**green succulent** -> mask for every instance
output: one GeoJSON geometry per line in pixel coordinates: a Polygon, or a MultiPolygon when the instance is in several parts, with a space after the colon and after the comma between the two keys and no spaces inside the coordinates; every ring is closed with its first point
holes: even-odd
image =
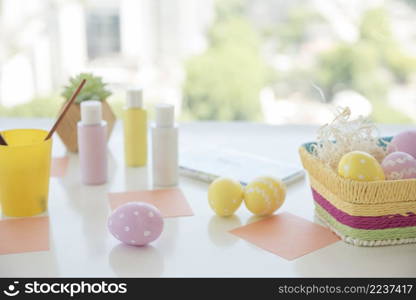
{"type": "Polygon", "coordinates": [[[82,101],[93,100],[97,100],[102,101],[108,98],[112,93],[106,89],[106,83],[103,82],[101,77],[95,76],[91,73],[82,73],[69,79],[69,85],[65,86],[63,91],[61,95],[68,101],[83,79],[87,80],[83,88],[80,92],[76,99],[76,103],[81,103],[82,101]]]}

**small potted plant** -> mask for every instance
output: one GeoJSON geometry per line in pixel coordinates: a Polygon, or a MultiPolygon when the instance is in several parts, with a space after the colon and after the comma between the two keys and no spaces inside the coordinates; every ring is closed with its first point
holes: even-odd
{"type": "MultiPolygon", "coordinates": [[[[106,100],[111,95],[110,91],[106,89],[106,84],[102,82],[102,78],[89,73],[82,73],[69,79],[69,85],[65,86],[61,95],[65,98],[65,102],[68,101],[71,96],[82,80],[83,78],[88,80],[76,99],[76,103],[70,107],[68,111],[57,130],[58,133],[61,139],[69,151],[74,152],[78,152],[77,135],[77,123],[81,120],[80,111],[80,103],[84,101],[93,100],[98,100],[102,102],[103,119],[107,121],[108,131],[107,140],[110,137],[115,123],[116,118],[110,106],[106,100]]],[[[64,103],[62,107],[66,104],[64,103]]]]}

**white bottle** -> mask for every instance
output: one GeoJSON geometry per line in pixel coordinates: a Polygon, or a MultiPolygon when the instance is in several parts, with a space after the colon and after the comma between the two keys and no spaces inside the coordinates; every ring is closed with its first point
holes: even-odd
{"type": "Polygon", "coordinates": [[[155,106],[156,114],[155,118],[156,118],[151,130],[152,136],[152,159],[153,185],[155,186],[166,187],[178,185],[178,128],[174,121],[174,106],[169,104],[159,104],[155,106]]]}

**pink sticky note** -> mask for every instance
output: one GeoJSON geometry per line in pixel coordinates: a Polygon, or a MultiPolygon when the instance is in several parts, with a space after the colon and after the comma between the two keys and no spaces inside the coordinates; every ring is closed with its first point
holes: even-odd
{"type": "Polygon", "coordinates": [[[6,219],[0,221],[0,254],[6,254],[39,251],[45,251],[49,250],[49,217],[33,217],[14,219],[6,219]]]}
{"type": "Polygon", "coordinates": [[[339,238],[328,229],[324,227],[289,213],[285,212],[277,215],[272,216],[266,219],[240,227],[230,231],[233,234],[258,246],[259,247],[278,255],[288,260],[292,260],[327,246],[340,240],[339,238]]]}
{"type": "Polygon", "coordinates": [[[52,177],[61,177],[65,176],[69,161],[69,159],[66,155],[65,157],[55,157],[52,159],[50,175],[52,177]]]}
{"type": "Polygon", "coordinates": [[[193,212],[181,190],[177,188],[172,188],[170,189],[147,190],[123,192],[121,193],[109,193],[110,205],[112,210],[126,203],[135,201],[148,203],[154,205],[160,210],[163,217],[193,216],[193,212]]]}

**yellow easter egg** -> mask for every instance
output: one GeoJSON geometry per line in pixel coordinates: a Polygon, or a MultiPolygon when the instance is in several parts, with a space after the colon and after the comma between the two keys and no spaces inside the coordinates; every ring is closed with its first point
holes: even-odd
{"type": "Polygon", "coordinates": [[[371,155],[365,152],[361,151],[353,151],[344,155],[341,159],[338,165],[338,172],[340,176],[354,180],[361,181],[371,181],[384,180],[385,176],[382,168],[379,162],[371,155]]]}
{"type": "Polygon", "coordinates": [[[281,207],[285,199],[286,193],[286,187],[283,182],[277,179],[270,177],[260,177],[255,179],[246,186],[245,190],[244,199],[246,206],[250,212],[256,215],[269,215],[274,213],[277,209],[281,207]]]}
{"type": "Polygon", "coordinates": [[[242,202],[243,196],[243,188],[240,183],[234,180],[226,178],[218,178],[210,184],[208,191],[208,196],[209,204],[216,214],[224,217],[233,215],[235,211],[239,208],[242,202]]]}

